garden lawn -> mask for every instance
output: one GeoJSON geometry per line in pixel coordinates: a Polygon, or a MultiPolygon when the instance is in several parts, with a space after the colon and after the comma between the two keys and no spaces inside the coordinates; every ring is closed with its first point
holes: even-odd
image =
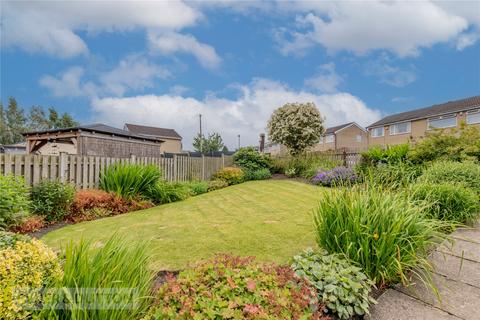
{"type": "Polygon", "coordinates": [[[46,234],[42,239],[49,245],[59,249],[63,247],[71,240],[78,241],[81,237],[92,239],[100,245],[113,234],[117,233],[131,241],[150,241],[153,259],[152,267],[156,270],[175,270],[183,268],[189,263],[210,257],[216,253],[232,253],[238,255],[252,255],[263,261],[271,261],[284,264],[295,254],[307,247],[315,245],[312,211],[320,199],[321,188],[293,181],[278,180],[248,182],[187,199],[183,201],[117,216],[68,226],[46,234]]]}

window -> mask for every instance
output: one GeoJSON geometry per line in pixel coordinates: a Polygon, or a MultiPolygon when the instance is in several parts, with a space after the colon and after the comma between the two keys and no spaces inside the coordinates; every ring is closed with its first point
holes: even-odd
{"type": "Polygon", "coordinates": [[[356,135],[356,142],[360,142],[358,143],[362,142],[362,136],[360,135],[356,135]]]}
{"type": "Polygon", "coordinates": [[[391,125],[390,126],[390,135],[394,135],[401,134],[409,133],[411,130],[411,122],[402,122],[404,123],[399,123],[391,125]]]}
{"type": "Polygon", "coordinates": [[[332,134],[328,134],[330,135],[326,135],[325,138],[325,143],[333,143],[334,141],[334,135],[332,134]]]}
{"type": "Polygon", "coordinates": [[[453,127],[457,126],[457,120],[456,115],[450,115],[448,116],[444,116],[436,118],[430,119],[428,119],[428,129],[444,128],[453,127]]]}
{"type": "Polygon", "coordinates": [[[475,124],[480,123],[480,108],[479,110],[471,111],[467,112],[466,118],[467,124],[475,124]]]}
{"type": "Polygon", "coordinates": [[[378,128],[373,128],[371,131],[371,137],[383,137],[384,135],[384,127],[376,127],[378,128]]]}

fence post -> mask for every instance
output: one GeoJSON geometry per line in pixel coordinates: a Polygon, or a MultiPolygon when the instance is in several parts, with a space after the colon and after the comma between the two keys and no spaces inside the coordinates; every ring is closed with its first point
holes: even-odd
{"type": "Polygon", "coordinates": [[[59,177],[61,182],[66,182],[67,160],[67,154],[64,152],[60,152],[59,159],[59,173],[60,177],[59,177]]]}
{"type": "Polygon", "coordinates": [[[347,155],[346,150],[344,150],[342,155],[343,163],[344,167],[347,167],[347,155]]]}
{"type": "Polygon", "coordinates": [[[225,156],[222,152],[221,159],[222,157],[222,168],[226,167],[225,166],[225,156]]]}
{"type": "Polygon", "coordinates": [[[175,181],[176,183],[178,175],[177,176],[178,165],[177,160],[177,156],[175,153],[173,156],[173,181],[175,181]]]}
{"type": "Polygon", "coordinates": [[[135,154],[131,154],[130,157],[130,162],[131,164],[135,164],[136,162],[136,158],[135,154]]]}
{"type": "Polygon", "coordinates": [[[205,157],[202,153],[202,180],[205,180],[205,157]]]}

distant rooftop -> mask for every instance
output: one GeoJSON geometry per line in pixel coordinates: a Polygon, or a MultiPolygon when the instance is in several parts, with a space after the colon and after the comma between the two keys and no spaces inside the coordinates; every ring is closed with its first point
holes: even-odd
{"type": "Polygon", "coordinates": [[[450,113],[465,111],[476,107],[480,107],[480,96],[474,96],[468,98],[446,102],[447,103],[438,104],[423,108],[413,110],[396,114],[390,115],[368,126],[369,128],[372,127],[380,126],[399,122],[417,119],[422,119],[430,117],[437,116],[450,113]]]}
{"type": "Polygon", "coordinates": [[[352,125],[354,125],[360,128],[364,131],[366,130],[355,122],[350,122],[348,123],[347,123],[339,125],[332,127],[327,128],[325,131],[324,135],[333,134],[340,130],[341,130],[348,127],[352,125]]]}
{"type": "Polygon", "coordinates": [[[82,125],[79,126],[66,128],[56,129],[43,130],[37,131],[27,132],[22,135],[27,136],[40,134],[61,132],[76,131],[80,131],[95,132],[125,137],[146,140],[159,142],[163,142],[162,140],[154,137],[149,137],[142,135],[137,134],[124,130],[110,126],[101,123],[82,125]]]}
{"type": "Polygon", "coordinates": [[[182,137],[173,129],[164,128],[148,126],[125,123],[125,127],[128,131],[139,135],[146,136],[150,136],[163,138],[182,139],[182,137]]]}

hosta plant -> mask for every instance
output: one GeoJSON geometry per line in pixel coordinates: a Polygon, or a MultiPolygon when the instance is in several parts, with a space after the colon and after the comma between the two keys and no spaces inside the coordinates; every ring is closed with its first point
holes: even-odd
{"type": "Polygon", "coordinates": [[[156,304],[146,319],[294,319],[320,319],[322,315],[314,289],[304,280],[296,277],[292,269],[271,264],[264,264],[256,263],[252,257],[237,257],[225,255],[219,255],[214,258],[198,263],[195,267],[182,271],[177,278],[167,277],[166,283],[159,289],[156,304]]]}
{"type": "Polygon", "coordinates": [[[376,302],[369,295],[373,284],[361,270],[336,254],[330,254],[324,249],[316,251],[308,249],[298,255],[293,257],[293,262],[291,266],[297,276],[305,278],[315,287],[320,302],[324,303],[329,312],[334,314],[341,319],[349,319],[353,316],[358,315],[362,316],[368,313],[369,305],[376,302]]]}

